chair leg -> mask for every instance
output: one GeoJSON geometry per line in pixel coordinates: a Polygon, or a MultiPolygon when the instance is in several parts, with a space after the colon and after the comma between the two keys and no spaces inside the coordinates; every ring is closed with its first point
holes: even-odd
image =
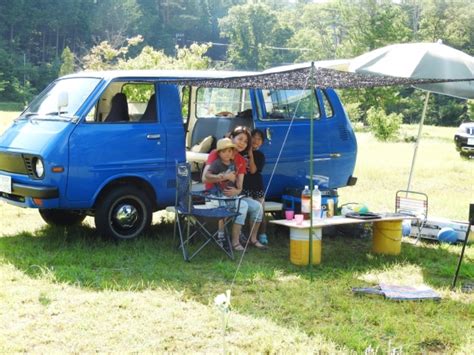
{"type": "Polygon", "coordinates": [[[415,242],[416,245],[421,239],[422,230],[424,226],[426,223],[426,221],[421,221],[418,225],[418,231],[417,238],[415,242]]]}
{"type": "Polygon", "coordinates": [[[177,214],[176,220],[177,222],[177,226],[179,234],[180,239],[180,243],[178,247],[182,249],[183,258],[185,261],[189,261],[188,253],[187,252],[184,238],[183,237],[183,229],[181,225],[181,217],[177,214]]]}

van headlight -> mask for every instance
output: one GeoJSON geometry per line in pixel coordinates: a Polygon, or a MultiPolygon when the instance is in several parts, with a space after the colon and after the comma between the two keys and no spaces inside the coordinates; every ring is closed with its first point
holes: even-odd
{"type": "Polygon", "coordinates": [[[41,159],[42,158],[35,158],[34,167],[34,172],[37,178],[42,178],[44,175],[44,165],[41,159]]]}

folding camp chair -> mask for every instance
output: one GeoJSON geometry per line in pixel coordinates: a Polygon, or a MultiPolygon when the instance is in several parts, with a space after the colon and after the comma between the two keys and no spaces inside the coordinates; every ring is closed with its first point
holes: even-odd
{"type": "Polygon", "coordinates": [[[422,228],[424,227],[427,221],[428,209],[428,196],[424,193],[407,190],[400,190],[396,192],[395,212],[406,215],[412,217],[416,217],[416,220],[412,223],[417,229],[417,233],[416,244],[421,237],[422,228]]]}
{"type": "Polygon", "coordinates": [[[231,198],[214,196],[206,191],[192,191],[191,186],[191,168],[188,162],[177,163],[176,170],[176,190],[175,213],[175,234],[177,229],[179,234],[180,242],[179,247],[182,251],[184,260],[189,261],[201,251],[204,247],[210,243],[214,244],[228,256],[233,260],[233,254],[229,230],[229,226],[234,222],[235,218],[239,215],[240,201],[242,197],[231,198]],[[218,240],[218,229],[217,225],[219,220],[224,220],[224,240],[218,240]],[[202,203],[199,205],[195,204],[198,199],[202,203]],[[217,203],[209,204],[213,201],[217,201],[217,203]],[[207,204],[202,204],[205,200],[207,204]]]}

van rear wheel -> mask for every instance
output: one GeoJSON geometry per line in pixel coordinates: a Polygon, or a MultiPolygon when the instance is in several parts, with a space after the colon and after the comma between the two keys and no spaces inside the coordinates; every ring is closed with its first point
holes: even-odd
{"type": "Polygon", "coordinates": [[[71,226],[79,224],[86,218],[86,214],[78,211],[74,211],[61,209],[39,209],[39,212],[42,218],[46,223],[50,225],[61,226],[71,226]]]}
{"type": "Polygon", "coordinates": [[[150,226],[152,215],[152,209],[150,201],[146,194],[135,187],[121,186],[111,190],[98,202],[95,213],[95,221],[96,227],[101,234],[110,237],[121,240],[133,239],[140,235],[144,230],[150,226]]]}

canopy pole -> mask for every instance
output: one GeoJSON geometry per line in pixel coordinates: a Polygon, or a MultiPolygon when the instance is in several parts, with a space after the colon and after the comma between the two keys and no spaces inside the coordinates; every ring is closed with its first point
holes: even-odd
{"type": "Polygon", "coordinates": [[[426,114],[430,94],[429,90],[426,94],[425,99],[424,105],[420,122],[419,124],[418,133],[415,145],[414,150],[411,166],[409,176],[407,187],[406,191],[410,191],[410,189],[412,178],[417,152],[420,138],[421,138],[422,129],[424,122],[424,121],[426,114]]]}
{"type": "MultiPolygon", "coordinates": [[[[313,212],[312,214],[313,206],[313,184],[314,186],[313,178],[314,172],[313,174],[314,166],[313,168],[314,160],[314,118],[311,114],[310,121],[310,153],[309,157],[310,161],[309,172],[310,180],[309,184],[311,193],[310,198],[310,214],[309,243],[309,263],[310,277],[311,283],[313,280],[312,264],[313,260],[313,212]]],[[[313,80],[312,80],[314,73],[314,62],[311,62],[311,67],[309,80],[310,88],[314,90],[313,80]]]]}

